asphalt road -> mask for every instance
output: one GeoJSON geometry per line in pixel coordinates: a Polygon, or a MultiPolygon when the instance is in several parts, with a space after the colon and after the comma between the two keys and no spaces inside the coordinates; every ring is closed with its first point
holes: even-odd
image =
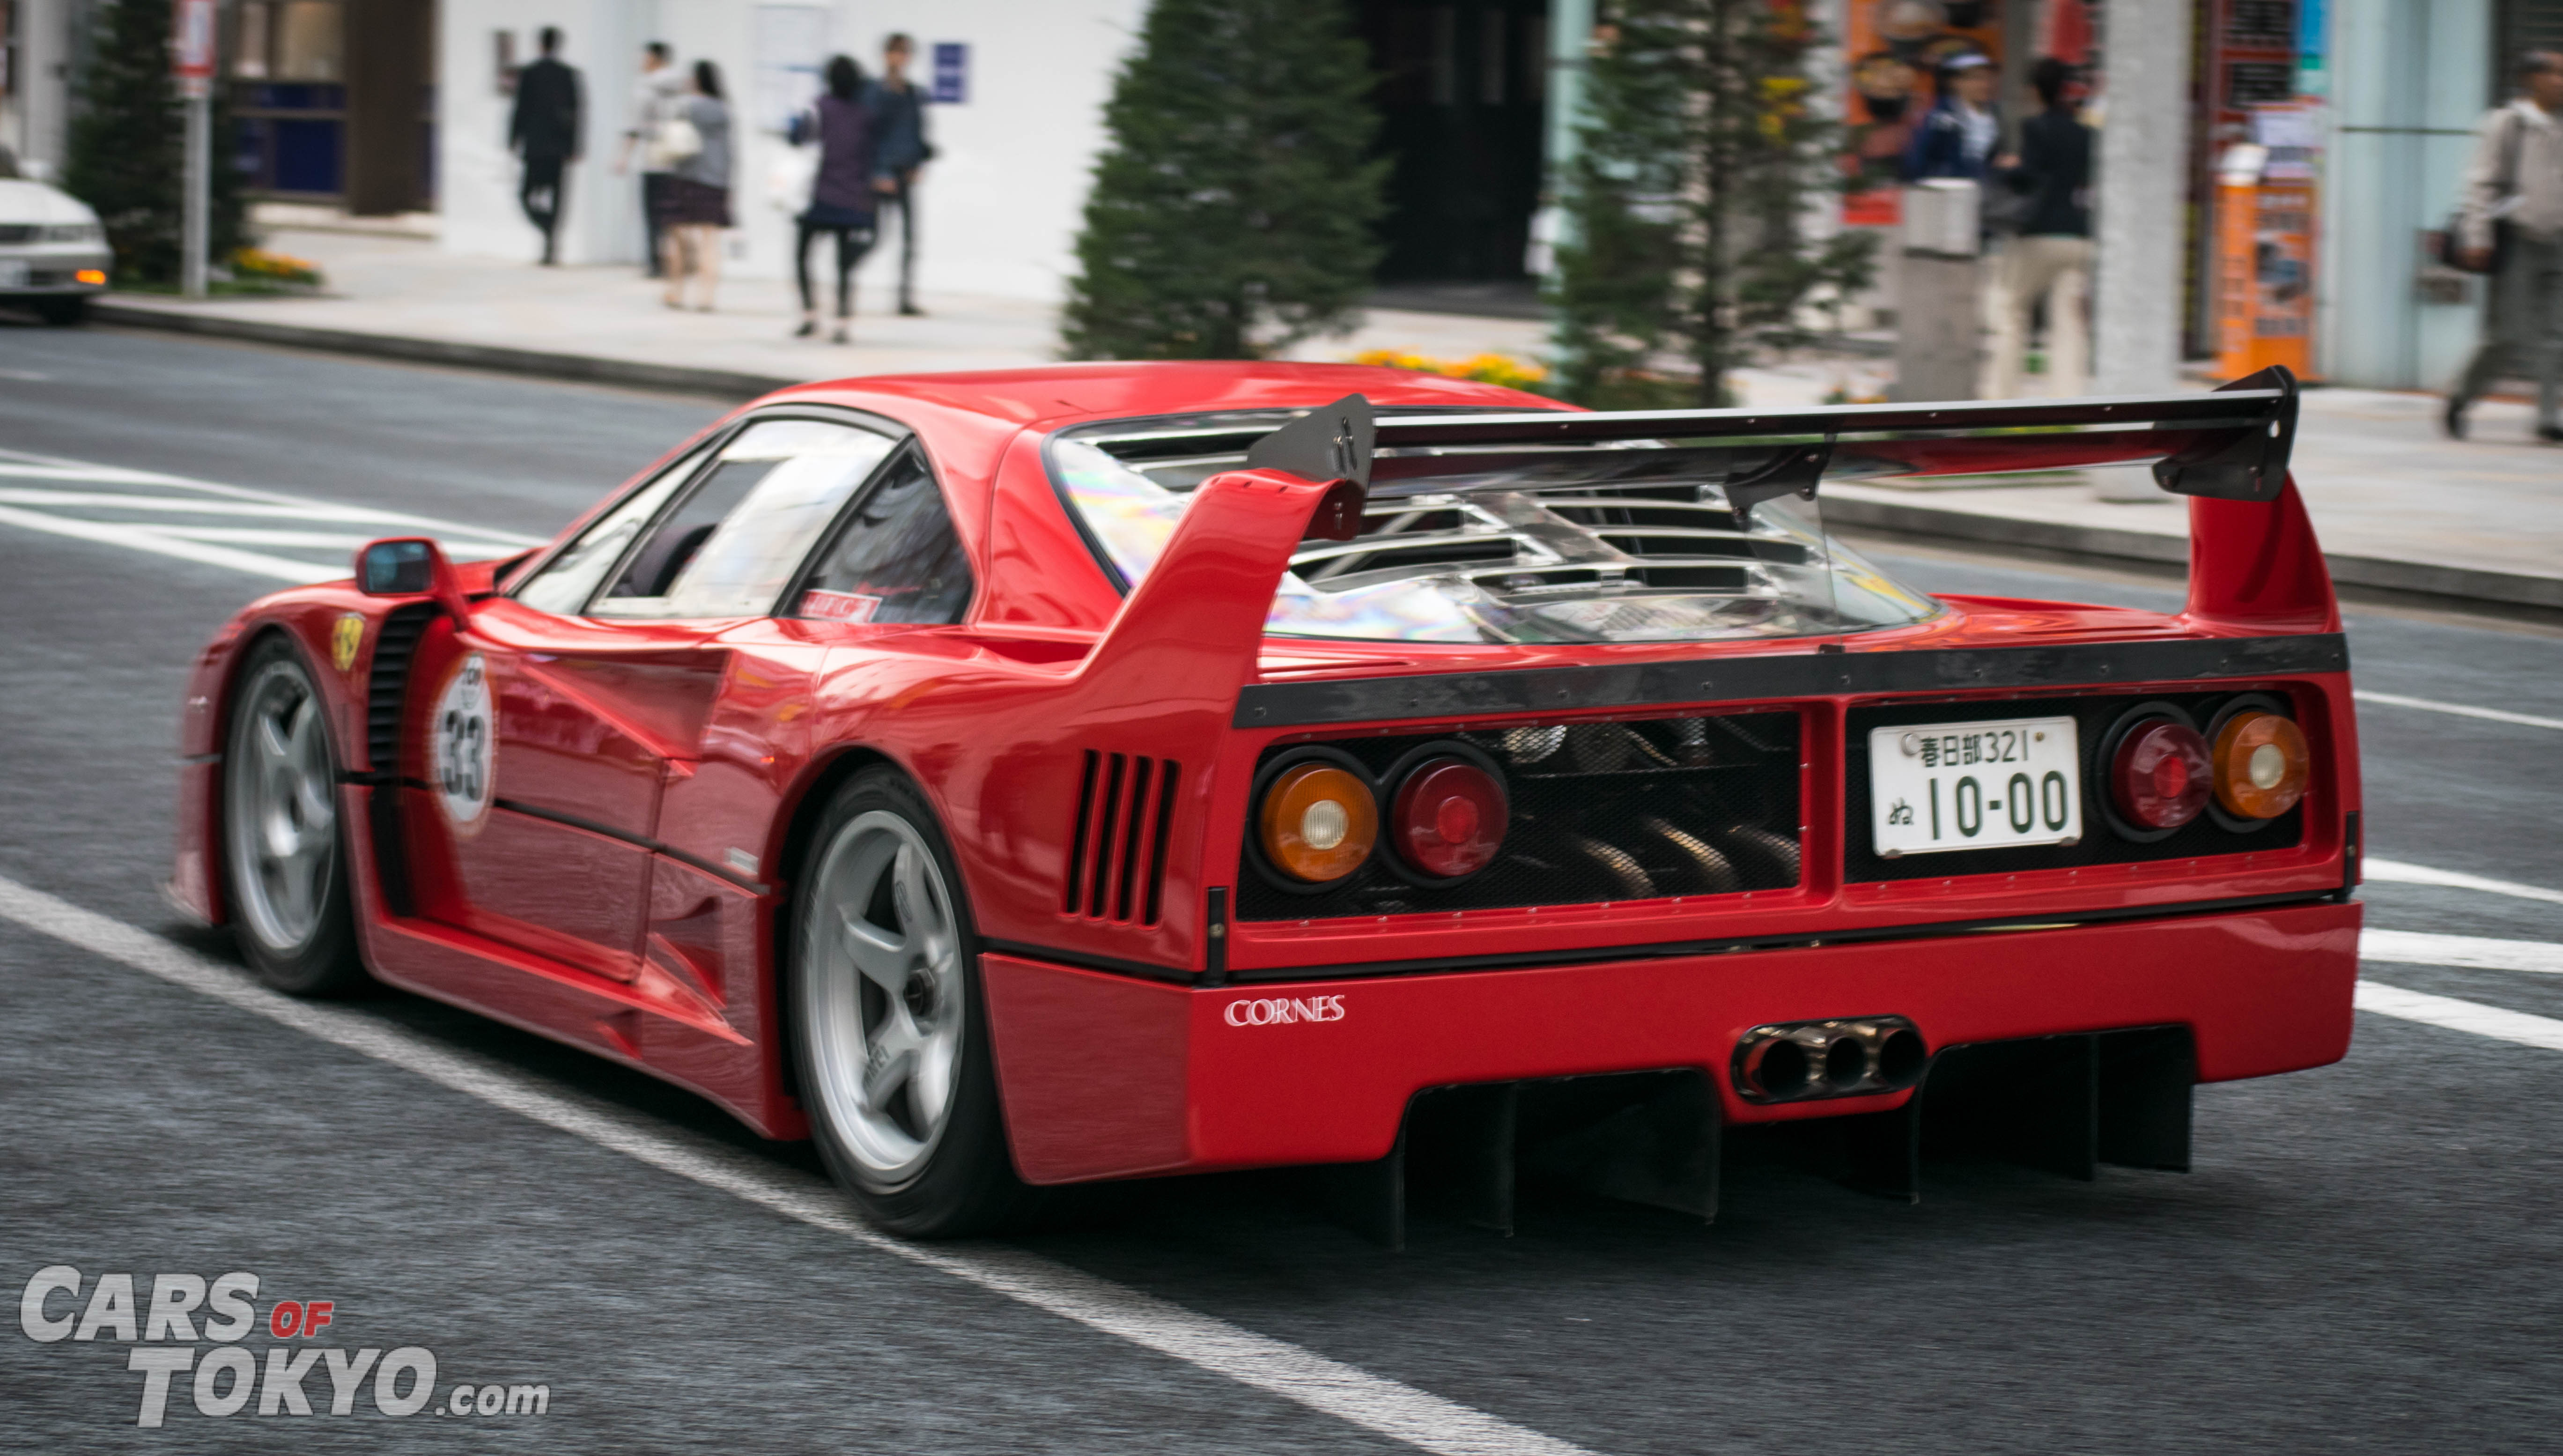
{"type": "MultiPolygon", "coordinates": [[[[333,559],[379,511],[454,522],[449,538],[544,534],[719,410],[714,403],[96,330],[0,328],[0,879],[86,910],[0,913],[0,1293],[55,1265],[130,1275],[257,1273],[260,1299],[330,1300],[329,1348],[432,1351],[439,1410],[456,1382],[547,1385],[543,1415],[383,1417],[366,1391],[334,1419],[322,1367],[302,1383],[318,1416],[202,1415],[181,1372],[158,1430],[135,1427],[145,1384],[117,1332],[45,1344],[0,1327],[0,1447],[112,1450],[1340,1451],[1410,1449],[1374,1429],[1405,1419],[1447,1449],[1679,1453],[1800,1449],[1955,1452],[2537,1449],[2563,1416],[2563,1232],[2553,1217],[2563,1052],[2363,1013],[2348,1061],[2313,1073],[2200,1090],[2194,1173],[2107,1171],[2088,1185],[1996,1165],[1936,1168],[1919,1207],[1876,1201],[1778,1167],[1733,1170],[1715,1229],[1607,1202],[1534,1201],[1512,1239],[1420,1220],[1404,1256],[1386,1256],[1255,1176],[1161,1185],[1119,1221],[1010,1245],[945,1246],[921,1263],[836,1213],[805,1148],[762,1144],[690,1096],[475,1018],[397,995],[309,1015],[246,991],[221,939],[185,930],[164,906],[174,719],[187,663],[212,627],[249,596],[333,559]],[[175,555],[40,528],[8,514],[174,521],[175,555]],[[103,484],[169,502],[125,517],[62,499],[103,484]]],[[[2563,888],[2563,729],[2374,704],[2363,712],[2370,852],[2382,861],[2563,888]]],[[[2563,640],[2551,631],[2360,610],[2350,630],[2362,689],[2563,721],[2563,640]]],[[[2563,939],[2563,904],[2471,890],[2371,882],[2370,927],[2544,944],[2563,939]]],[[[1885,564],[1927,588],[2162,604],[2162,582],[1894,550],[1885,564]]],[[[2522,1013],[2563,1018],[2563,976],[2375,962],[2370,979],[2522,1013]]]]}

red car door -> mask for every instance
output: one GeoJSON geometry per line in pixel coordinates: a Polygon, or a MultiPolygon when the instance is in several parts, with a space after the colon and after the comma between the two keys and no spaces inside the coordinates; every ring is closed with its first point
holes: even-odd
{"type": "Polygon", "coordinates": [[[423,913],[589,972],[629,981],[644,973],[643,941],[667,785],[688,780],[702,757],[708,717],[735,655],[718,637],[745,618],[763,618],[849,496],[896,444],[889,434],[806,413],[749,420],[633,492],[509,594],[477,605],[471,630],[454,638],[417,676],[424,812],[411,815],[423,913]]]}

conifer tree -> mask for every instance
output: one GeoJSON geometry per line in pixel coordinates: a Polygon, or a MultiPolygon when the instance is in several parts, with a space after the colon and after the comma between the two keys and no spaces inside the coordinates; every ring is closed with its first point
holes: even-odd
{"type": "MultiPolygon", "coordinates": [[[[178,278],[183,220],[184,116],[175,83],[170,76],[171,0],[108,0],[96,14],[92,56],[78,90],[62,185],[98,211],[110,243],[119,280],[166,283],[178,278]]],[[[219,262],[245,241],[238,171],[229,157],[230,118],[218,99],[213,110],[210,223],[212,258],[219,262]]]]}
{"type": "Polygon", "coordinates": [[[1560,321],[1555,338],[1560,392],[1578,402],[1614,407],[1723,404],[1727,377],[1757,345],[1783,347],[1808,341],[1798,322],[1799,308],[1821,284],[1846,293],[1866,287],[1873,271],[1873,237],[1852,232],[1818,243],[1804,229],[1810,200],[1844,185],[1836,160],[1841,128],[1810,105],[1809,59],[1820,38],[1802,0],[1620,0],[1592,59],[1579,146],[1563,188],[1573,241],[1560,246],[1548,296],[1560,321]],[[1670,379],[1658,363],[1671,356],[1688,361],[1697,381],[1670,379]]]}
{"type": "Polygon", "coordinates": [[[1084,358],[1249,358],[1348,324],[1369,288],[1381,249],[1372,232],[1390,162],[1370,156],[1377,124],[1364,46],[1348,33],[1340,0],[1153,0],[1137,54],[1121,69],[1105,112],[1109,141],[1095,168],[1062,327],[1066,352],[1084,358]]]}

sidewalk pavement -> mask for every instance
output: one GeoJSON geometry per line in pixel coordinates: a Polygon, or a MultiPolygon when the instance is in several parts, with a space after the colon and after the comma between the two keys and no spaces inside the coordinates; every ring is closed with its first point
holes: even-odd
{"type": "MultiPolygon", "coordinates": [[[[924,317],[894,316],[875,259],[848,346],[789,337],[799,312],[789,284],[770,280],[725,280],[716,313],[672,312],[634,267],[548,268],[445,253],[408,232],[277,229],[267,246],[319,263],[330,285],[323,296],[187,301],[124,294],[99,303],[99,319],[398,358],[745,397],[805,379],[1037,364],[1058,357],[1055,317],[1046,305],[984,296],[923,294],[924,317]]],[[[2563,450],[2535,442],[2528,406],[2494,398],[2474,407],[2470,441],[2442,438],[2432,396],[2320,387],[2304,393],[2294,470],[2337,579],[2350,586],[2563,612],[2563,450]]],[[[1836,524],[2115,558],[2170,562],[2186,560],[2186,507],[2135,473],[2107,470],[1958,483],[1834,483],[1824,492],[1828,519],[1836,524]]],[[[1542,321],[1374,309],[1352,334],[1303,342],[1289,357],[1335,361],[1378,347],[1454,359],[1490,351],[1535,360],[1546,342],[1542,321]]],[[[1888,366],[1865,357],[1801,360],[1742,372],[1743,403],[1774,408],[1882,395],[1888,366]]]]}

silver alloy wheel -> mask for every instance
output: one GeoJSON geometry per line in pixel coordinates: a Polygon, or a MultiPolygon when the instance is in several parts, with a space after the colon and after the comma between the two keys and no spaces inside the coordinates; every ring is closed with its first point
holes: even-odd
{"type": "Polygon", "coordinates": [[[914,826],[897,813],[874,809],[841,827],[823,855],[803,924],[800,988],[802,1020],[826,1120],[864,1170],[886,1184],[897,1184],[921,1169],[947,1129],[956,1094],[967,1006],[956,917],[938,863],[914,826]]]}
{"type": "Polygon", "coordinates": [[[324,706],[306,674],[293,661],[275,661],[264,667],[246,687],[227,757],[226,814],[235,907],[258,941],[277,951],[289,951],[309,941],[320,923],[336,864],[336,820],[331,769],[323,722],[324,706]]]}

